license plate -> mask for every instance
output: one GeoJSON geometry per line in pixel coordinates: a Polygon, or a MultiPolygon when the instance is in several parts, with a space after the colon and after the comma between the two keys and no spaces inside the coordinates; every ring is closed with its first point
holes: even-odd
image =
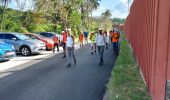
{"type": "Polygon", "coordinates": [[[14,55],[16,53],[14,52],[8,52],[7,55],[9,56],[10,55],[14,55]]]}

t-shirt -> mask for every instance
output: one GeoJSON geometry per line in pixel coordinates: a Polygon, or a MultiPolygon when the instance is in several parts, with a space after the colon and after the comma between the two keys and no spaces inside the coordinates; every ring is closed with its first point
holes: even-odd
{"type": "Polygon", "coordinates": [[[68,34],[64,33],[62,35],[62,40],[65,44],[67,40],[67,35],[68,34]]]}
{"type": "Polygon", "coordinates": [[[70,36],[68,37],[67,38],[67,47],[72,47],[73,45],[73,38],[74,37],[70,36]]]}
{"type": "Polygon", "coordinates": [[[92,43],[95,43],[96,35],[94,34],[90,36],[90,39],[92,43]]]}
{"type": "Polygon", "coordinates": [[[105,36],[103,35],[98,34],[96,38],[96,42],[97,46],[104,46],[105,44],[105,36]]]}
{"type": "Polygon", "coordinates": [[[105,41],[106,43],[110,43],[111,39],[110,41],[110,36],[108,35],[106,36],[105,34],[105,41]]]}
{"type": "Polygon", "coordinates": [[[53,39],[54,43],[58,43],[59,41],[58,37],[56,35],[53,39]]]}
{"type": "Polygon", "coordinates": [[[88,37],[88,32],[84,32],[83,31],[84,37],[88,37]]]}
{"type": "Polygon", "coordinates": [[[83,34],[80,34],[79,37],[80,42],[83,42],[83,36],[84,38],[83,34]]]}

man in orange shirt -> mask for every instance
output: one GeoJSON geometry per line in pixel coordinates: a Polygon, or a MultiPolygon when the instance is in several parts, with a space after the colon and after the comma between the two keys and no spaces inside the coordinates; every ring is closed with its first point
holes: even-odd
{"type": "Polygon", "coordinates": [[[59,53],[59,40],[58,36],[54,36],[53,40],[54,42],[53,54],[54,52],[55,54],[55,48],[57,45],[57,50],[59,53]]]}
{"type": "Polygon", "coordinates": [[[113,48],[115,55],[118,55],[119,53],[119,43],[120,33],[118,32],[114,29],[113,29],[111,34],[111,38],[113,46],[113,48]]]}
{"type": "Polygon", "coordinates": [[[79,35],[80,48],[83,47],[83,42],[84,36],[82,32],[82,30],[79,35]]]}

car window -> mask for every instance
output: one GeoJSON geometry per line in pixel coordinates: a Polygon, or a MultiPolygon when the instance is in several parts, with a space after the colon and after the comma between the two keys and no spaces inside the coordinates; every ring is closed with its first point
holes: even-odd
{"type": "Polygon", "coordinates": [[[15,34],[19,39],[24,40],[30,40],[31,38],[22,34],[15,34]]]}
{"type": "Polygon", "coordinates": [[[46,37],[53,38],[54,36],[54,34],[50,33],[40,33],[40,35],[42,35],[46,37]]]}
{"type": "Polygon", "coordinates": [[[17,38],[17,37],[11,34],[5,34],[5,39],[13,40],[11,39],[13,38],[17,38]]]}
{"type": "Polygon", "coordinates": [[[4,39],[4,34],[0,34],[0,39],[4,39]]]}
{"type": "Polygon", "coordinates": [[[47,37],[47,34],[45,33],[40,33],[40,35],[47,37]]]}
{"type": "Polygon", "coordinates": [[[26,36],[31,37],[31,35],[30,34],[26,34],[26,36]]]}
{"type": "Polygon", "coordinates": [[[48,36],[51,38],[55,37],[54,36],[54,34],[50,34],[49,32],[48,36]]]}

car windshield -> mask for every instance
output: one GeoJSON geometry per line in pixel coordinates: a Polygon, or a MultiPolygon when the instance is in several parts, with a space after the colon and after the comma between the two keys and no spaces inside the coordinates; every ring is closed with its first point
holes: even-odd
{"type": "Polygon", "coordinates": [[[42,33],[39,35],[42,35],[49,38],[53,38],[54,36],[54,34],[50,33],[42,33]]]}
{"type": "Polygon", "coordinates": [[[48,34],[49,37],[52,38],[55,36],[52,34],[48,34]]]}
{"type": "Polygon", "coordinates": [[[22,34],[15,34],[19,39],[24,40],[31,40],[31,38],[29,38],[29,37],[22,34]]]}
{"type": "Polygon", "coordinates": [[[4,43],[4,42],[0,40],[0,43],[4,43]]]}

